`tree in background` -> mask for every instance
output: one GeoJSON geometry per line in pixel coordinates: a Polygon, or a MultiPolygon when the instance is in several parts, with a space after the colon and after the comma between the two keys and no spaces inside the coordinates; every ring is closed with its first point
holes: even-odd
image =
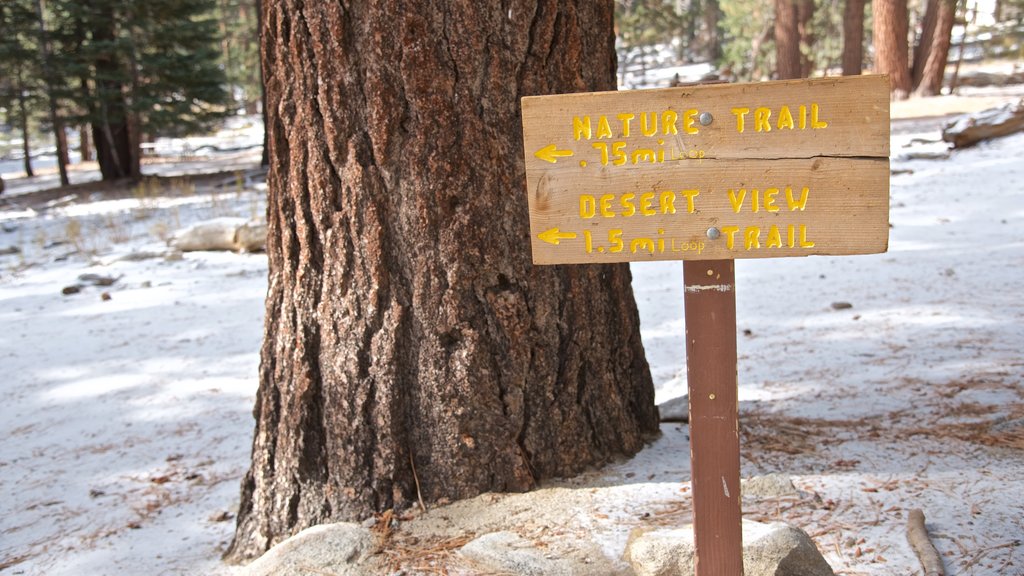
{"type": "Polygon", "coordinates": [[[634,58],[643,70],[646,63],[646,50],[653,45],[674,43],[677,47],[677,54],[679,62],[714,62],[721,57],[720,30],[721,9],[719,0],[617,0],[615,4],[618,38],[622,51],[634,57],[622,60],[624,65],[631,65],[634,58]]]}
{"type": "Polygon", "coordinates": [[[949,54],[952,30],[955,22],[957,0],[928,0],[922,24],[922,29],[918,43],[915,48],[912,69],[912,88],[917,95],[932,96],[940,94],[944,78],[945,69],[949,54]]]}
{"type": "Polygon", "coordinates": [[[845,0],[844,5],[843,30],[842,69],[842,75],[860,75],[863,69],[864,61],[864,30],[865,0],[845,0]]]}
{"type": "Polygon", "coordinates": [[[763,0],[722,0],[720,5],[723,15],[721,22],[723,54],[721,66],[726,76],[742,81],[760,80],[768,78],[775,71],[774,54],[774,3],[763,0]]]}
{"type": "Polygon", "coordinates": [[[89,124],[102,175],[105,180],[139,176],[140,144],[145,134],[182,135],[208,128],[229,111],[225,77],[219,66],[217,23],[213,18],[214,0],[52,0],[45,5],[37,0],[36,23],[46,29],[41,37],[46,47],[35,60],[46,61],[39,76],[45,81],[47,96],[62,113],[54,115],[59,123],[89,124]]]}
{"type": "Polygon", "coordinates": [[[800,24],[799,6],[803,0],[775,0],[774,36],[776,59],[776,74],[778,79],[793,79],[802,77],[802,73],[799,22],[800,24]]]}
{"type": "Polygon", "coordinates": [[[37,67],[38,29],[32,2],[25,0],[5,0],[0,6],[0,50],[0,106],[6,110],[8,123],[19,128],[22,136],[22,150],[24,157],[24,170],[27,176],[32,176],[30,120],[43,96],[42,88],[38,79],[40,74],[37,67]]]}
{"type": "Polygon", "coordinates": [[[615,457],[636,453],[659,426],[627,265],[539,267],[530,263],[519,100],[524,95],[615,89],[615,61],[612,2],[525,0],[508,5],[470,0],[349,1],[344,11],[336,2],[264,2],[262,51],[266,75],[271,156],[268,216],[269,282],[251,467],[243,482],[236,534],[227,556],[235,560],[250,558],[305,527],[328,521],[360,520],[385,511],[497,491],[526,491],[545,478],[571,475],[615,457]]]}
{"type": "Polygon", "coordinates": [[[815,37],[813,24],[815,11],[815,0],[797,0],[797,29],[800,40],[800,77],[810,77],[814,71],[815,65],[814,51],[815,47],[815,37]]]}
{"type": "Polygon", "coordinates": [[[813,21],[815,10],[814,0],[775,0],[774,36],[776,57],[776,78],[781,79],[791,79],[809,77],[813,71],[814,65],[813,51],[814,47],[813,21]]]}
{"type": "Polygon", "coordinates": [[[51,38],[46,26],[48,17],[44,0],[35,0],[35,4],[39,35],[38,48],[38,54],[40,75],[46,90],[49,118],[54,134],[57,154],[56,158],[61,186],[66,186],[70,184],[67,169],[69,162],[67,141],[63,118],[60,113],[60,106],[55,87],[58,82],[57,76],[58,72],[49,65],[51,58],[51,38]]]}
{"type": "Polygon", "coordinates": [[[910,94],[912,86],[909,62],[909,46],[908,42],[909,18],[906,0],[873,0],[873,35],[875,51],[875,69],[877,73],[890,75],[890,79],[893,97],[897,99],[904,99],[910,94]]]}
{"type": "Polygon", "coordinates": [[[243,109],[248,114],[255,114],[259,111],[262,91],[262,84],[260,72],[258,27],[259,13],[257,0],[216,0],[216,19],[219,25],[221,41],[221,59],[232,100],[236,108],[243,109]]]}

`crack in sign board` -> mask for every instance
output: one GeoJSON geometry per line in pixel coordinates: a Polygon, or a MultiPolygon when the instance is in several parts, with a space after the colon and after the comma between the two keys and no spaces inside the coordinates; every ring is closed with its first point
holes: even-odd
{"type": "Polygon", "coordinates": [[[522,101],[527,187],[534,263],[541,264],[618,262],[648,260],[700,260],[879,253],[888,249],[889,131],[889,84],[886,76],[859,76],[745,84],[723,84],[654,90],[527,97],[522,101]]]}

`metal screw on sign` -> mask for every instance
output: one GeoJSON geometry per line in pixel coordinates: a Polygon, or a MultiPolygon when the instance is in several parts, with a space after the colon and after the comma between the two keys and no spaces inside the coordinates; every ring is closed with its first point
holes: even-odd
{"type": "Polygon", "coordinates": [[[720,231],[717,227],[713,227],[706,230],[706,235],[709,239],[714,240],[718,239],[721,235],[720,231]]]}
{"type": "Polygon", "coordinates": [[[701,125],[706,126],[710,125],[713,121],[713,117],[711,113],[707,112],[704,112],[699,115],[698,119],[701,125]]]}

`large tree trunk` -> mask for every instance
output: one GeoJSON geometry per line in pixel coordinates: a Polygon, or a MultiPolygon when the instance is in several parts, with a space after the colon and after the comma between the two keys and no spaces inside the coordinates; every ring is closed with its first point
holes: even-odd
{"type": "Polygon", "coordinates": [[[863,70],[863,60],[865,0],[846,0],[844,9],[843,32],[842,73],[847,76],[861,74],[863,70]]]}
{"type": "Polygon", "coordinates": [[[545,478],[574,474],[619,455],[636,453],[659,426],[626,265],[535,267],[530,261],[519,98],[530,94],[615,89],[611,1],[578,0],[501,3],[455,0],[317,2],[283,1],[263,3],[263,58],[271,155],[268,216],[269,285],[251,468],[243,482],[237,530],[227,558],[248,559],[301,529],[321,522],[362,519],[387,509],[409,507],[421,495],[426,503],[470,497],[486,491],[523,491],[545,478]]]}
{"type": "MultiPolygon", "coordinates": [[[[127,178],[137,178],[140,173],[139,166],[133,157],[131,149],[132,141],[129,135],[129,127],[126,121],[118,122],[101,122],[92,124],[93,140],[95,144],[97,161],[100,168],[102,180],[106,181],[127,178]]],[[[114,104],[123,107],[123,101],[114,104]]]]}
{"type": "Polygon", "coordinates": [[[774,33],[776,53],[776,72],[778,79],[793,79],[800,78],[802,74],[799,25],[799,17],[798,0],[775,0],[775,14],[774,33]]]}
{"type": "MultiPolygon", "coordinates": [[[[129,112],[124,93],[125,89],[123,69],[111,53],[101,53],[94,63],[96,77],[95,88],[99,102],[92,128],[97,160],[100,168],[102,180],[115,180],[125,178],[138,178],[141,174],[137,140],[131,137],[129,112]]],[[[104,6],[106,19],[96,21],[102,23],[93,30],[93,39],[97,42],[114,42],[116,38],[116,22],[113,6],[104,6]]]]}
{"type": "Polygon", "coordinates": [[[905,99],[911,91],[911,78],[909,66],[908,19],[907,0],[873,0],[873,31],[875,51],[875,69],[877,73],[890,75],[892,94],[894,99],[905,99]]]}
{"type": "Polygon", "coordinates": [[[922,36],[914,54],[913,75],[913,89],[918,95],[931,96],[939,94],[944,80],[944,73],[950,48],[952,28],[954,24],[957,0],[929,0],[923,24],[922,36]]]}

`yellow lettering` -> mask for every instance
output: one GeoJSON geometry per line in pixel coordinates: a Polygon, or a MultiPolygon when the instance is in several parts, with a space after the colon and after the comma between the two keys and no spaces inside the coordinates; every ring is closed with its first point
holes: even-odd
{"type": "Polygon", "coordinates": [[[654,136],[657,132],[658,124],[657,126],[658,114],[655,112],[645,113],[641,112],[640,116],[641,122],[641,131],[644,136],[654,136]]]}
{"type": "Polygon", "coordinates": [[[631,113],[622,113],[617,115],[617,117],[622,123],[622,137],[630,137],[630,125],[631,121],[635,118],[635,115],[631,113]]]}
{"type": "Polygon", "coordinates": [[[746,250],[750,250],[753,248],[760,248],[759,235],[760,237],[760,228],[755,226],[750,226],[745,229],[745,234],[744,245],[746,250]]]}
{"type": "Polygon", "coordinates": [[[654,150],[638,148],[632,154],[632,164],[637,164],[642,161],[653,163],[655,163],[656,159],[654,150]]]}
{"type": "Polygon", "coordinates": [[[588,219],[595,216],[596,204],[595,198],[591,195],[585,194],[581,194],[579,200],[579,213],[581,218],[588,219]]]}
{"type": "Polygon", "coordinates": [[[770,188],[765,190],[764,195],[764,208],[766,211],[774,213],[780,211],[776,203],[776,197],[779,192],[779,188],[770,188]]]}
{"type": "Polygon", "coordinates": [[[753,194],[752,197],[752,211],[756,213],[760,211],[760,191],[757,189],[752,189],[753,194]]]}
{"type": "Polygon", "coordinates": [[[743,133],[745,129],[745,116],[750,112],[750,108],[741,107],[736,108],[732,108],[731,111],[736,117],[737,123],[737,132],[743,133]]]}
{"type": "Polygon", "coordinates": [[[652,255],[655,250],[655,244],[650,238],[637,238],[630,242],[630,251],[635,254],[642,249],[648,250],[652,255]]]}
{"type": "Polygon", "coordinates": [[[612,143],[611,147],[612,157],[612,164],[620,166],[625,164],[627,161],[627,156],[624,150],[627,142],[619,141],[612,143]]]}
{"type": "Polygon", "coordinates": [[[807,240],[807,232],[806,225],[799,225],[800,235],[800,248],[811,248],[815,246],[815,243],[807,240]]]}
{"type": "Polygon", "coordinates": [[[609,252],[614,253],[622,252],[624,245],[622,238],[623,229],[610,229],[608,234],[610,243],[609,252]]]}
{"type": "Polygon", "coordinates": [[[728,194],[730,202],[735,213],[739,213],[747,192],[746,189],[740,189],[738,197],[735,189],[729,189],[728,194]]]}
{"type": "Polygon", "coordinates": [[[687,213],[695,213],[695,207],[694,198],[699,195],[699,190],[691,189],[689,190],[682,190],[680,193],[686,197],[687,201],[687,213]]]}
{"type": "Polygon", "coordinates": [[[727,249],[732,250],[735,244],[734,239],[735,235],[740,229],[736,226],[725,226],[721,228],[722,233],[726,235],[726,243],[727,249]]]}
{"type": "Polygon", "coordinates": [[[805,209],[809,193],[808,187],[803,187],[799,201],[794,198],[792,188],[787,186],[785,189],[787,204],[790,211],[804,211],[805,209]]]}
{"type": "Polygon", "coordinates": [[[780,233],[779,229],[777,225],[770,225],[767,238],[767,244],[766,244],[768,248],[782,248],[782,242],[780,233]]]}
{"type": "Polygon", "coordinates": [[[609,161],[608,145],[604,143],[593,143],[592,147],[599,150],[601,154],[601,165],[607,165],[609,161]]]}
{"type": "Polygon", "coordinates": [[[621,206],[622,204],[623,210],[622,215],[625,217],[629,217],[634,215],[636,211],[636,208],[633,202],[635,195],[634,193],[626,193],[621,196],[620,201],[621,206]]]}
{"type": "Polygon", "coordinates": [[[582,118],[574,116],[573,119],[573,131],[575,140],[578,141],[583,137],[590,141],[591,138],[591,123],[589,115],[582,118]]]}
{"type": "Polygon", "coordinates": [[[777,122],[777,128],[780,129],[787,128],[791,130],[794,129],[794,121],[790,110],[788,106],[783,105],[780,109],[779,114],[779,118],[777,122]]]}
{"type": "Polygon", "coordinates": [[[598,139],[605,138],[613,138],[613,133],[611,129],[607,118],[605,115],[601,115],[598,122],[597,137],[598,139]]]}
{"type": "Polygon", "coordinates": [[[655,195],[653,192],[642,193],[640,197],[640,211],[642,215],[647,216],[655,215],[656,211],[652,208],[651,204],[655,195]]]}
{"type": "Polygon", "coordinates": [[[805,105],[799,105],[799,129],[802,130],[806,129],[807,109],[805,105]]]}
{"type": "Polygon", "coordinates": [[[665,135],[678,134],[676,124],[678,117],[677,112],[670,110],[662,112],[662,120],[661,118],[663,133],[665,135]]]}
{"type": "Polygon", "coordinates": [[[676,210],[674,204],[676,197],[675,193],[671,191],[665,191],[660,194],[659,201],[659,210],[661,214],[675,214],[676,210]]]}
{"type": "Polygon", "coordinates": [[[795,247],[795,225],[787,225],[787,246],[791,248],[795,247]]]}
{"type": "Polygon", "coordinates": [[[770,122],[771,110],[765,107],[758,107],[754,112],[755,131],[760,132],[771,132],[771,127],[770,122]]]}
{"type": "Polygon", "coordinates": [[[815,103],[811,103],[811,125],[812,129],[823,129],[828,127],[827,121],[819,120],[819,106],[815,103]]]}
{"type": "Polygon", "coordinates": [[[695,125],[695,118],[699,111],[695,109],[689,109],[684,112],[683,123],[684,131],[688,134],[696,134],[700,131],[695,125]]]}
{"type": "Polygon", "coordinates": [[[605,194],[600,197],[599,205],[599,209],[602,217],[609,218],[614,217],[614,213],[611,209],[611,203],[615,197],[613,194],[605,194]]]}

